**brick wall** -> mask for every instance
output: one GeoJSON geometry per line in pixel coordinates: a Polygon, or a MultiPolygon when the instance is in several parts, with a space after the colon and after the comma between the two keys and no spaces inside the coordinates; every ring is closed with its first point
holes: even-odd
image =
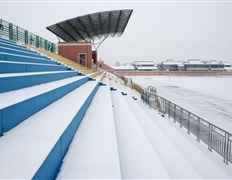
{"type": "Polygon", "coordinates": [[[86,54],[87,63],[87,67],[90,68],[92,68],[92,45],[91,43],[83,42],[59,42],[58,45],[58,54],[63,56],[76,62],[79,53],[80,54],[86,54]]]}

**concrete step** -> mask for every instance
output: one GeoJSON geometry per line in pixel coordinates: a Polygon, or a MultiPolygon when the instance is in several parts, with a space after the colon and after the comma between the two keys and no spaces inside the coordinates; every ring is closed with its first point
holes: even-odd
{"type": "Polygon", "coordinates": [[[2,179],[55,179],[62,163],[62,159],[66,153],[70,143],[87,109],[99,86],[97,81],[89,81],[53,103],[32,116],[20,124],[0,138],[0,170],[2,179]]]}
{"type": "Polygon", "coordinates": [[[14,43],[9,43],[2,41],[0,41],[0,46],[1,46],[9,48],[14,48],[20,50],[26,50],[28,49],[24,46],[19,45],[15,43],[13,44],[14,43]]]}
{"type": "Polygon", "coordinates": [[[12,45],[16,45],[18,44],[14,41],[6,39],[0,37],[0,42],[6,43],[12,45]]]}
{"type": "Polygon", "coordinates": [[[43,56],[37,57],[33,57],[26,55],[21,55],[8,53],[0,52],[0,60],[5,61],[3,60],[8,61],[18,62],[33,63],[50,64],[55,64],[53,65],[62,64],[58,62],[50,59],[44,58],[43,56]]]}
{"type": "Polygon", "coordinates": [[[100,86],[87,111],[74,138],[64,159],[59,173],[56,179],[121,179],[120,168],[116,135],[115,128],[111,97],[110,88],[107,84],[107,86],[100,86]]]}
{"type": "Polygon", "coordinates": [[[9,48],[2,46],[0,46],[0,52],[8,53],[13,54],[22,55],[26,56],[35,57],[39,58],[42,57],[49,60],[50,59],[46,57],[34,52],[35,51],[32,51],[28,49],[24,50],[20,49],[20,50],[13,48],[9,48]]]}
{"type": "Polygon", "coordinates": [[[128,94],[133,94],[129,88],[125,86],[123,86],[118,81],[117,86],[121,91],[126,92],[128,95],[124,97],[136,116],[139,123],[140,123],[157,153],[164,164],[165,167],[173,179],[186,179],[199,178],[193,171],[197,172],[198,176],[199,176],[203,179],[229,179],[232,177],[232,173],[231,168],[226,165],[222,160],[213,154],[208,151],[207,148],[203,147],[202,151],[198,149],[201,145],[194,140],[195,147],[193,146],[191,138],[189,139],[189,135],[185,133],[180,134],[180,127],[173,127],[174,123],[170,119],[161,117],[156,110],[150,109],[141,102],[143,101],[134,101],[132,97],[128,94]],[[207,156],[206,156],[205,152],[207,152],[207,156]],[[183,173],[183,168],[185,170],[183,173]]]}
{"type": "Polygon", "coordinates": [[[16,90],[24,88],[41,84],[50,82],[67,78],[77,76],[82,74],[76,71],[52,71],[50,72],[38,72],[18,73],[14,73],[0,74],[0,93],[1,93],[9,91],[16,90]]]}
{"type": "MultiPolygon", "coordinates": [[[[165,168],[172,179],[201,179],[201,177],[198,173],[179,151],[153,122],[135,101],[131,96],[124,96],[126,100],[137,119],[139,123],[143,129],[150,142],[162,163],[165,168]],[[184,168],[184,173],[183,171],[184,168]]],[[[163,117],[158,117],[161,118],[163,117]]]]}
{"type": "Polygon", "coordinates": [[[58,71],[71,70],[71,68],[65,67],[67,66],[59,65],[44,64],[30,63],[17,62],[7,61],[0,61],[0,73],[11,73],[28,72],[32,72],[49,71],[58,71]]]}
{"type": "Polygon", "coordinates": [[[0,130],[0,134],[4,133],[8,131],[16,126],[26,119],[52,103],[56,101],[68,93],[72,91],[85,83],[90,79],[86,76],[76,76],[78,77],[73,77],[48,83],[43,84],[22,89],[3,93],[0,94],[0,119],[2,127],[0,130]]]}
{"type": "Polygon", "coordinates": [[[121,173],[122,179],[171,179],[163,164],[160,160],[158,155],[157,155],[147,137],[127,103],[124,98],[121,92],[117,90],[111,91],[113,105],[114,117],[115,122],[117,139],[118,143],[120,164],[121,168],[121,173]]]}

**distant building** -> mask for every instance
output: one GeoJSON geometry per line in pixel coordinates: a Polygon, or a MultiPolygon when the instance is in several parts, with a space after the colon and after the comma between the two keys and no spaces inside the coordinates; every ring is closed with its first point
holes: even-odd
{"type": "Polygon", "coordinates": [[[207,63],[209,66],[209,70],[212,71],[224,71],[224,63],[220,61],[212,60],[211,60],[208,62],[207,63]]]}
{"type": "Polygon", "coordinates": [[[224,70],[227,71],[232,71],[232,67],[230,63],[226,62],[222,63],[224,64],[224,70]]]}
{"type": "Polygon", "coordinates": [[[156,66],[148,66],[150,67],[146,66],[138,66],[137,69],[137,71],[157,71],[158,69],[158,67],[156,66]]]}
{"type": "Polygon", "coordinates": [[[156,64],[152,61],[135,61],[131,64],[133,65],[135,70],[140,71],[157,71],[158,69],[156,64]]]}
{"type": "Polygon", "coordinates": [[[165,61],[161,62],[159,66],[161,70],[170,71],[184,71],[185,69],[183,61],[176,61],[173,59],[168,59],[165,61]]]}
{"type": "Polygon", "coordinates": [[[208,71],[209,69],[209,65],[205,62],[204,62],[199,59],[189,59],[188,61],[184,63],[185,67],[185,70],[188,71],[208,71]]]}
{"type": "Polygon", "coordinates": [[[134,66],[115,66],[110,68],[113,68],[115,72],[120,71],[135,71],[135,70],[134,66]]]}

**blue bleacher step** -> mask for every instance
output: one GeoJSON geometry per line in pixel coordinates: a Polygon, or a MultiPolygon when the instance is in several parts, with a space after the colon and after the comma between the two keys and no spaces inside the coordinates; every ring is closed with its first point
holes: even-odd
{"type": "Polygon", "coordinates": [[[34,57],[39,57],[37,58],[42,57],[43,57],[47,59],[50,59],[37,53],[34,52],[36,51],[32,51],[28,49],[24,50],[20,50],[13,48],[9,48],[1,46],[0,47],[0,52],[2,52],[14,54],[29,56],[34,57]]]}
{"type": "Polygon", "coordinates": [[[11,73],[28,72],[32,72],[49,71],[58,71],[71,70],[71,69],[63,65],[44,64],[30,63],[17,62],[7,61],[0,61],[0,73],[11,73]]]}
{"type": "Polygon", "coordinates": [[[2,179],[55,179],[58,173],[63,158],[76,131],[98,88],[98,81],[88,81],[88,82],[79,87],[68,94],[32,116],[10,131],[5,134],[7,135],[0,138],[0,170],[2,179]]]}
{"type": "Polygon", "coordinates": [[[16,45],[18,44],[14,41],[3,38],[0,37],[0,42],[3,42],[9,44],[16,45]]]}
{"type": "Polygon", "coordinates": [[[0,93],[15,90],[41,84],[63,79],[80,75],[82,74],[76,71],[54,71],[48,72],[50,71],[46,72],[36,72],[18,73],[14,73],[0,74],[0,93]]]}
{"type": "Polygon", "coordinates": [[[114,121],[114,117],[113,113],[111,95],[109,86],[100,86],[87,111],[74,138],[64,159],[59,173],[56,179],[121,179],[120,167],[116,135],[114,121]]]}
{"type": "Polygon", "coordinates": [[[44,108],[65,95],[70,92],[82,85],[88,81],[88,76],[78,76],[77,77],[73,77],[48,83],[43,84],[22,89],[3,93],[0,94],[0,124],[2,127],[0,130],[0,135],[3,133],[8,131],[13,128],[19,124],[27,118],[44,108]]]}
{"type": "Polygon", "coordinates": [[[117,139],[118,143],[119,155],[121,170],[122,179],[170,179],[169,175],[152,146],[142,129],[133,113],[124,98],[120,91],[116,90],[117,91],[111,91],[113,106],[114,115],[116,131],[117,139]]]}
{"type": "Polygon", "coordinates": [[[6,53],[0,52],[0,60],[11,61],[15,62],[36,63],[48,64],[52,64],[56,65],[59,64],[57,61],[45,58],[43,56],[39,57],[34,57],[22,55],[13,54],[9,53],[6,53]]]}
{"type": "Polygon", "coordinates": [[[28,49],[24,46],[23,46],[16,44],[8,43],[1,41],[0,42],[0,46],[6,47],[9,48],[14,48],[20,50],[26,50],[28,49]]]}

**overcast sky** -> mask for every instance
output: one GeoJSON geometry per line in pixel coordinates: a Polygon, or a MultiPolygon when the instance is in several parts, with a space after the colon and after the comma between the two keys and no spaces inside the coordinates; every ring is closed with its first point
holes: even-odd
{"type": "Polygon", "coordinates": [[[98,50],[98,59],[103,59],[105,63],[114,65],[116,60],[122,63],[144,60],[154,61],[158,63],[167,59],[184,60],[192,59],[211,60],[218,60],[232,63],[232,1],[164,1],[155,1],[151,2],[137,1],[117,2],[107,1],[103,2],[87,1],[83,2],[73,1],[30,1],[26,2],[20,1],[0,1],[0,18],[1,18],[50,41],[57,43],[58,39],[55,35],[46,29],[46,27],[61,21],[80,16],[97,12],[103,11],[127,9],[133,9],[133,13],[125,30],[121,37],[109,38],[105,40],[98,50]]]}

